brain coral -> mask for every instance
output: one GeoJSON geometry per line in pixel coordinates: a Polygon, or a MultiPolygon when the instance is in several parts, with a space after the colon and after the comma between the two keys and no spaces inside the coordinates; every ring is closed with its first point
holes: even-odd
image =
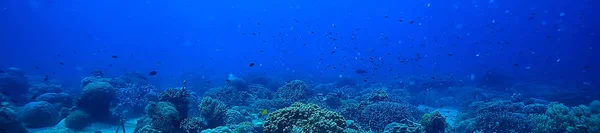
{"type": "Polygon", "coordinates": [[[344,131],[346,125],[346,121],[344,117],[335,112],[320,108],[320,107],[314,104],[310,104],[294,103],[292,106],[278,110],[269,115],[264,124],[264,133],[287,133],[299,130],[303,132],[326,133],[338,133],[344,131]]]}
{"type": "Polygon", "coordinates": [[[294,80],[290,82],[281,87],[277,90],[275,94],[275,98],[279,98],[288,99],[295,101],[296,101],[307,98],[308,94],[308,86],[304,81],[298,80],[294,80]]]}
{"type": "Polygon", "coordinates": [[[47,102],[43,101],[40,101],[36,102],[31,102],[27,104],[22,107],[21,108],[18,114],[18,119],[23,122],[26,127],[35,128],[43,127],[52,126],[58,123],[60,118],[59,117],[59,113],[57,109],[51,104],[47,102]]]}

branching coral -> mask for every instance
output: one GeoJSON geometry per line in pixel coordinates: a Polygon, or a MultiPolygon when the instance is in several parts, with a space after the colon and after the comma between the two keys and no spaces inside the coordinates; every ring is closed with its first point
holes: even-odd
{"type": "Polygon", "coordinates": [[[264,133],[287,133],[295,131],[309,132],[324,133],[336,133],[343,132],[346,125],[346,121],[344,117],[335,112],[326,110],[319,107],[317,105],[311,104],[294,103],[292,106],[278,110],[269,115],[265,122],[264,127],[264,133]]]}

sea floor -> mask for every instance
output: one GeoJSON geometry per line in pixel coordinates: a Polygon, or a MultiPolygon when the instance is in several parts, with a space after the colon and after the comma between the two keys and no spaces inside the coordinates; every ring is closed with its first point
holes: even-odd
{"type": "MultiPolygon", "coordinates": [[[[64,123],[64,118],[63,121],[52,127],[40,128],[28,129],[32,133],[99,133],[95,131],[98,131],[102,133],[115,133],[117,130],[117,126],[109,124],[99,123],[95,123],[88,127],[84,130],[80,131],[74,131],[67,128],[64,123]]],[[[125,122],[125,129],[127,133],[133,133],[137,123],[137,119],[130,119],[125,122]]],[[[117,133],[122,133],[122,132],[121,128],[117,133]]]]}
{"type": "MultiPolygon", "coordinates": [[[[64,118],[63,121],[52,127],[40,128],[28,129],[32,133],[99,133],[95,131],[103,133],[122,133],[122,129],[117,132],[117,126],[111,124],[99,123],[95,123],[88,127],[84,130],[80,131],[74,131],[67,128],[64,123],[64,118]]],[[[457,110],[449,108],[435,108],[421,105],[417,107],[421,110],[428,112],[434,111],[438,111],[446,118],[446,122],[450,125],[454,125],[457,116],[459,112],[457,110]]],[[[138,118],[128,119],[125,123],[125,129],[127,133],[133,133],[137,123],[138,118]]]]}

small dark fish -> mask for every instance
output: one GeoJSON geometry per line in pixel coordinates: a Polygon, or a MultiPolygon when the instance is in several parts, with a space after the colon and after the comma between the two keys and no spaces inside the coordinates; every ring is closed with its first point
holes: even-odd
{"type": "Polygon", "coordinates": [[[264,50],[260,50],[260,52],[264,52],[264,50]]]}
{"type": "Polygon", "coordinates": [[[225,80],[226,82],[230,82],[230,80],[228,79],[225,80]]]}
{"type": "Polygon", "coordinates": [[[158,73],[155,71],[151,71],[151,73],[150,71],[148,75],[150,76],[154,76],[158,73]]]}
{"type": "Polygon", "coordinates": [[[62,61],[58,63],[61,65],[65,65],[64,64],[62,61]]]}
{"type": "Polygon", "coordinates": [[[256,63],[251,63],[250,62],[249,67],[253,67],[255,64],[256,63]]]}
{"type": "Polygon", "coordinates": [[[114,65],[110,64],[107,66],[111,67],[114,65]]]}
{"type": "Polygon", "coordinates": [[[384,18],[389,18],[389,16],[387,15],[385,15],[384,18]]]}
{"type": "Polygon", "coordinates": [[[517,67],[518,66],[520,65],[518,64],[513,64],[513,66],[517,67]]]}
{"type": "Polygon", "coordinates": [[[6,92],[7,91],[3,91],[0,93],[6,96],[10,96],[10,93],[6,92]]]}
{"type": "Polygon", "coordinates": [[[364,74],[369,72],[366,71],[361,69],[358,69],[354,71],[359,74],[364,74]]]}
{"type": "Polygon", "coordinates": [[[40,69],[40,67],[39,66],[35,66],[35,69],[40,69]]]}
{"type": "Polygon", "coordinates": [[[115,59],[119,57],[115,55],[113,55],[112,58],[116,58],[115,59]]]}
{"type": "Polygon", "coordinates": [[[46,81],[47,81],[49,76],[46,74],[43,80],[46,81]]]}
{"type": "Polygon", "coordinates": [[[5,71],[4,70],[0,70],[0,73],[5,73],[5,71]]]}

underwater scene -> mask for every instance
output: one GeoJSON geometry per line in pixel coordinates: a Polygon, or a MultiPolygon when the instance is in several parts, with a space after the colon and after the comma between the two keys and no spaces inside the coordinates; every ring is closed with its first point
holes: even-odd
{"type": "Polygon", "coordinates": [[[600,133],[600,8],[599,0],[293,0],[219,0],[215,1],[195,0],[0,0],[0,133],[600,133]]]}

